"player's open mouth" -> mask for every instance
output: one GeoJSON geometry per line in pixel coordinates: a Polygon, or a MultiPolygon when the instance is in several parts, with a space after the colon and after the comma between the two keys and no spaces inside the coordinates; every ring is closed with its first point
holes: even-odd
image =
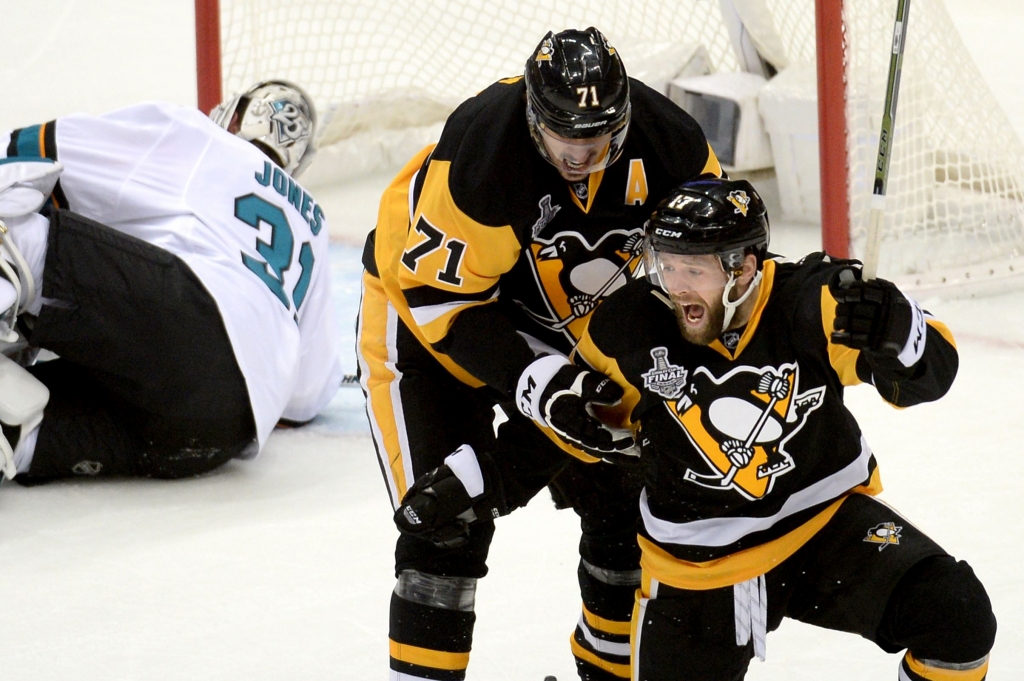
{"type": "Polygon", "coordinates": [[[682,307],[684,318],[688,326],[700,326],[703,322],[705,315],[705,309],[703,305],[695,304],[683,304],[682,307]]]}

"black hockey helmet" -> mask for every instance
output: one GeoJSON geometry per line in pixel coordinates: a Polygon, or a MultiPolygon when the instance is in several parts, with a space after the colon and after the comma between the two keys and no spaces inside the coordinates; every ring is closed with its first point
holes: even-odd
{"type": "Polygon", "coordinates": [[[615,49],[609,45],[604,35],[593,26],[584,30],[568,29],[558,33],[550,32],[543,38],[526,64],[525,79],[527,98],[527,116],[531,133],[541,154],[557,166],[558,162],[550,157],[541,136],[545,130],[564,139],[587,139],[612,134],[612,139],[603,159],[602,168],[615,161],[621,153],[630,117],[629,84],[623,64],[615,49]]]}
{"type": "Polygon", "coordinates": [[[695,255],[718,254],[727,273],[741,267],[745,254],[754,253],[760,268],[766,256],[769,241],[770,229],[765,204],[753,186],[745,180],[735,180],[713,177],[706,177],[683,183],[659,203],[646,225],[647,246],[652,255],[663,253],[695,255]]]}

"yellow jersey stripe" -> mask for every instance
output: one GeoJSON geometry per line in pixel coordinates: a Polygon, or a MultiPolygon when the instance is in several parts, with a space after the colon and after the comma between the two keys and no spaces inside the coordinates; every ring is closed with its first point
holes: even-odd
{"type": "Polygon", "coordinates": [[[363,299],[360,311],[360,324],[357,349],[362,371],[361,381],[368,396],[367,409],[378,442],[383,451],[379,452],[387,471],[394,504],[397,508],[412,481],[408,480],[405,469],[405,459],[402,454],[402,433],[404,426],[398,416],[400,405],[395,405],[394,400],[397,393],[392,384],[397,378],[394,368],[394,358],[388,354],[396,351],[388,314],[396,314],[389,304],[382,288],[380,280],[365,271],[363,277],[363,299]]]}
{"type": "Polygon", "coordinates": [[[606,406],[595,405],[595,410],[604,422],[613,423],[621,427],[631,427],[631,415],[641,398],[640,392],[626,378],[620,368],[617,361],[604,355],[595,344],[589,332],[585,332],[573,352],[578,354],[583,361],[595,370],[610,378],[623,389],[624,395],[621,401],[613,406],[606,406]]]}
{"type": "Polygon", "coordinates": [[[776,263],[771,260],[766,260],[763,264],[761,280],[755,305],[747,324],[734,352],[730,352],[722,343],[720,339],[715,340],[707,346],[729,359],[737,358],[750,342],[757,328],[764,309],[773,287],[776,263]]]}
{"type": "Polygon", "coordinates": [[[827,285],[823,285],[821,291],[821,310],[822,328],[827,344],[827,349],[830,363],[844,386],[853,386],[862,383],[856,372],[856,363],[860,354],[859,350],[842,345],[832,343],[831,334],[833,330],[837,304],[827,285]]]}
{"type": "MultiPolygon", "coordinates": [[[[849,495],[847,494],[831,504],[803,524],[786,534],[772,541],[714,560],[703,562],[690,562],[675,557],[646,538],[639,536],[638,540],[642,550],[641,568],[655,579],[676,588],[695,590],[708,590],[734,585],[766,573],[773,567],[788,558],[814,536],[834,515],[849,495]]],[[[873,495],[880,493],[882,489],[879,472],[876,467],[868,484],[855,488],[850,492],[873,495]]]]}
{"type": "Polygon", "coordinates": [[[711,174],[721,178],[722,174],[722,167],[710,143],[708,143],[708,158],[703,170],[702,170],[701,174],[711,174]]]}

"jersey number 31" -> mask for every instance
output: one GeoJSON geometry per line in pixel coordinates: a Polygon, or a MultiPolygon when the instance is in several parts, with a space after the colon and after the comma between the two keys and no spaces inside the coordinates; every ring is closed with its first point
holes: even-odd
{"type": "Polygon", "coordinates": [[[304,301],[310,283],[314,261],[311,245],[308,241],[301,244],[298,258],[301,274],[291,292],[291,301],[284,287],[284,273],[291,267],[295,240],[286,215],[282,209],[255,194],[249,194],[235,199],[235,217],[259,231],[262,222],[271,226],[270,243],[257,239],[256,249],[263,261],[244,253],[242,259],[244,264],[263,281],[288,310],[293,302],[296,313],[304,301]]]}

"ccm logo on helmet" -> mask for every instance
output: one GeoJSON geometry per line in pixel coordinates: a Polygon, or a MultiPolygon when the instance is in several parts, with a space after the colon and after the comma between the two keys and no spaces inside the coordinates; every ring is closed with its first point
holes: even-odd
{"type": "Polygon", "coordinates": [[[655,235],[659,236],[663,236],[669,238],[678,238],[684,235],[682,231],[669,230],[664,228],[659,227],[655,229],[655,235]]]}

